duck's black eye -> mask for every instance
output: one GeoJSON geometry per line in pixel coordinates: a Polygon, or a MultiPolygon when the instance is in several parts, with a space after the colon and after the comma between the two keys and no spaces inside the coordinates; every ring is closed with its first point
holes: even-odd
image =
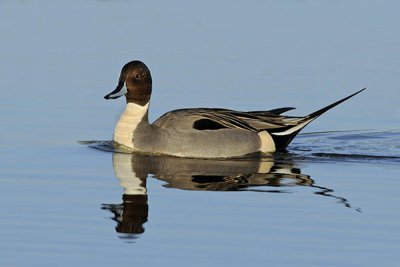
{"type": "Polygon", "coordinates": [[[139,79],[140,75],[139,77],[139,74],[135,74],[135,78],[138,79],[139,79]]]}

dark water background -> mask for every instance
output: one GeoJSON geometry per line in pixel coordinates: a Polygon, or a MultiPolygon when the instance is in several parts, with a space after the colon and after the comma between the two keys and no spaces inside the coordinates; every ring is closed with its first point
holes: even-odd
{"type": "Polygon", "coordinates": [[[194,3],[177,1],[0,1],[0,120],[1,124],[0,163],[0,266],[108,266],[112,265],[169,266],[206,266],[398,266],[400,243],[400,179],[400,115],[398,86],[400,82],[400,20],[398,16],[400,5],[397,1],[311,1],[214,1],[194,3]],[[98,140],[110,140],[116,120],[123,108],[123,100],[106,101],[101,97],[114,88],[121,66],[131,59],[142,59],[152,70],[154,86],[150,115],[152,120],[171,109],[189,107],[223,107],[244,110],[257,110],[288,106],[298,107],[289,114],[302,116],[366,86],[367,90],[313,122],[291,145],[288,152],[264,158],[229,161],[197,161],[188,159],[158,158],[110,152],[109,143],[98,140]],[[81,144],[81,140],[97,140],[91,144],[81,144]]]}

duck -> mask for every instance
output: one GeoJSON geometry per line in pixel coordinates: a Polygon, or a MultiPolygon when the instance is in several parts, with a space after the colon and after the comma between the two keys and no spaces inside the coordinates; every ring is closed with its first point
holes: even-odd
{"type": "Polygon", "coordinates": [[[282,114],[296,108],[290,107],[277,108],[265,111],[241,111],[219,108],[200,108],[178,109],[166,113],[152,123],[148,119],[149,106],[152,90],[152,78],[149,68],[141,60],[134,60],[123,65],[116,89],[103,97],[108,100],[124,96],[126,100],[126,106],[115,127],[113,138],[114,144],[130,151],[152,155],[164,155],[176,157],[213,159],[218,158],[238,158],[250,155],[261,155],[284,151],[296,135],[309,124],[325,112],[365,90],[364,88],[344,98],[305,116],[288,116],[282,114]]]}

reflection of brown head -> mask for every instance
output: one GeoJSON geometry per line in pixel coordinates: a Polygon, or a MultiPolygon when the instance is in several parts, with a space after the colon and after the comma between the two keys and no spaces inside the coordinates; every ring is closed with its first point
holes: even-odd
{"type": "Polygon", "coordinates": [[[122,214],[121,219],[116,227],[116,232],[123,233],[140,234],[144,232],[143,224],[147,222],[148,214],[148,210],[147,195],[123,195],[123,210],[122,214]]]}
{"type": "Polygon", "coordinates": [[[129,195],[123,194],[123,203],[118,205],[110,204],[103,205],[103,209],[106,209],[110,211],[114,214],[113,220],[117,222],[117,226],[115,228],[118,233],[133,234],[142,234],[145,230],[143,224],[147,222],[148,214],[148,200],[147,195],[129,195]]]}

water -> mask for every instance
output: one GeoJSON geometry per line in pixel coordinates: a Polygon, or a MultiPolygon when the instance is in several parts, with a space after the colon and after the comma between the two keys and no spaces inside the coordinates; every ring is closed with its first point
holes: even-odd
{"type": "Polygon", "coordinates": [[[69,1],[0,1],[0,91],[1,148],[0,153],[0,266],[105,266],[121,264],[179,266],[260,266],[397,266],[399,261],[400,227],[399,197],[400,119],[398,84],[400,71],[398,1],[320,1],[208,2],[190,3],[175,1],[88,1],[76,3],[69,1]],[[123,107],[123,101],[104,101],[103,96],[114,88],[121,66],[134,58],[146,61],[153,75],[154,87],[150,115],[152,121],[170,109],[190,107],[222,107],[243,110],[259,110],[287,106],[298,107],[289,114],[300,115],[309,113],[366,86],[366,91],[317,119],[291,145],[288,152],[266,157],[237,160],[215,161],[151,157],[114,152],[109,143],[97,140],[110,140],[115,123],[123,107]],[[82,145],[81,140],[96,140],[82,145]]]}

